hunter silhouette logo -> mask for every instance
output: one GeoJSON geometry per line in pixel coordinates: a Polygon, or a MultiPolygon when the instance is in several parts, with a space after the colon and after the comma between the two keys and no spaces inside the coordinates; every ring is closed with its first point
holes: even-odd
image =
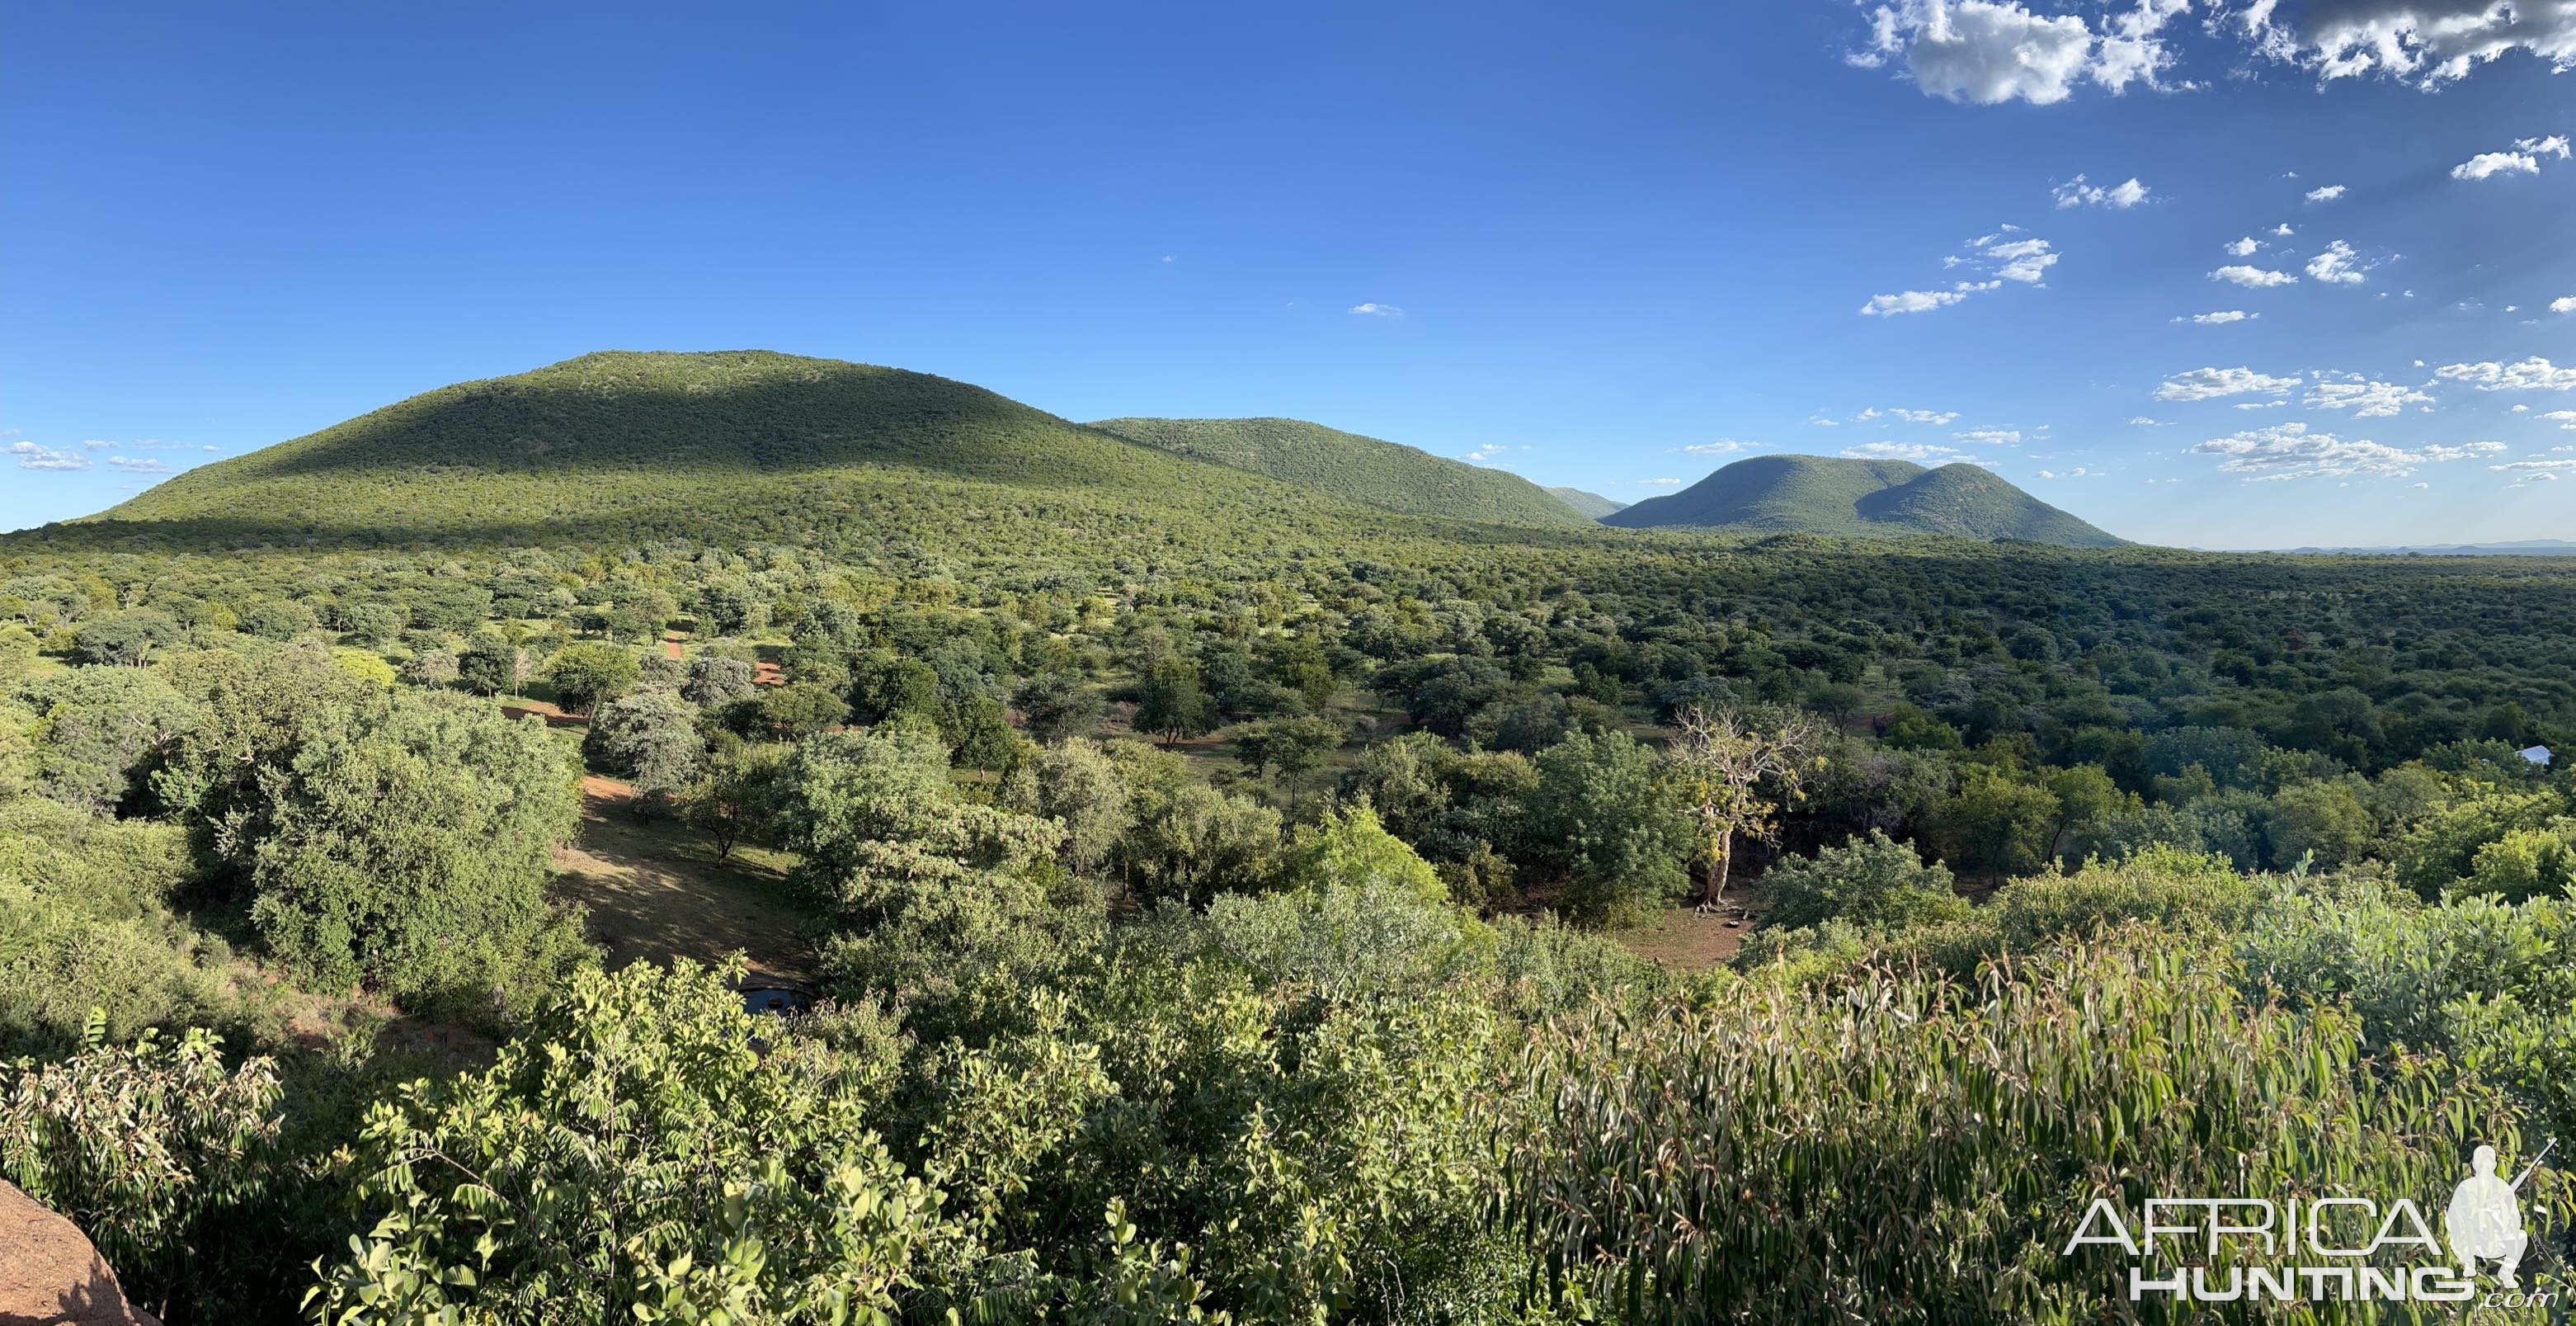
{"type": "Polygon", "coordinates": [[[2495,1279],[2505,1289],[2518,1288],[2517,1269],[2530,1241],[2522,1222],[2517,1193],[2554,1146],[2554,1138],[2510,1184],[2494,1174],[2498,1156],[2493,1146],[2481,1145],[2473,1153],[2472,1174],[2457,1185],[2445,1213],[2445,1231],[2465,1275],[2474,1279],[2483,1261],[2496,1261],[2495,1279]]]}

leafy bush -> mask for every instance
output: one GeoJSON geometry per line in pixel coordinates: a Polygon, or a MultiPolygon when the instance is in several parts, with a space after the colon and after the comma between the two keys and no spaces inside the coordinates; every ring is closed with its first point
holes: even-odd
{"type": "Polygon", "coordinates": [[[488,1070],[440,1084],[422,1081],[370,1112],[362,1141],[371,1177],[360,1194],[373,1225],[345,1261],[323,1270],[314,1310],[324,1322],[466,1320],[497,1323],[890,1320],[907,1298],[953,1274],[965,1250],[936,1190],[904,1172],[864,1123],[862,1100],[840,1084],[827,1049],[797,1037],[756,1048],[762,1030],[724,983],[728,974],[681,960],[667,973],[639,963],[613,975],[586,968],[488,1070]]]}
{"type": "Polygon", "coordinates": [[[252,920],[273,951],[310,985],[337,990],[360,984],[395,994],[411,1004],[471,1011],[532,1004],[562,968],[583,951],[576,918],[556,910],[544,897],[553,847],[569,837],[578,820],[578,767],[535,718],[510,722],[484,703],[457,697],[396,695],[365,701],[340,725],[314,735],[284,768],[263,778],[264,826],[251,845],[252,920]]]}

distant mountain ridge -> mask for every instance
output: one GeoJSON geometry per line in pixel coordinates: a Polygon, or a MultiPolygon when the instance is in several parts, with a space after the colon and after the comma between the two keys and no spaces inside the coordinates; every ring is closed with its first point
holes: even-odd
{"type": "Polygon", "coordinates": [[[1956,463],[1931,470],[1908,462],[1768,454],[1734,462],[1680,492],[1644,500],[1600,519],[1602,524],[1630,528],[1686,528],[1739,533],[1807,533],[1849,537],[1947,536],[1986,540],[2014,539],[2079,547],[2118,547],[2127,542],[2040,501],[1983,467],[1956,463]]]}
{"type": "Polygon", "coordinates": [[[1399,512],[1521,524],[1575,525],[1588,518],[1545,490],[1516,475],[1437,456],[1411,447],[1298,420],[1279,418],[1180,419],[1131,417],[1097,421],[1087,426],[1124,439],[1399,512]]]}
{"type": "Polygon", "coordinates": [[[1580,514],[1595,521],[1625,508],[1630,504],[1572,487],[1548,487],[1543,490],[1580,514]]]}
{"type": "Polygon", "coordinates": [[[2310,546],[2284,550],[2291,553],[2317,555],[2438,556],[2576,556],[2576,541],[2560,539],[2531,539],[2479,544],[2458,544],[2370,547],[2328,547],[2310,546]]]}

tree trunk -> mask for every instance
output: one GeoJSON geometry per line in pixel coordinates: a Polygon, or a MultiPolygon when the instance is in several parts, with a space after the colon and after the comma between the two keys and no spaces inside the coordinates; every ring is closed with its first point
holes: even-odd
{"type": "Polygon", "coordinates": [[[1732,829],[1720,830],[1717,840],[1717,848],[1706,872],[1702,906],[1713,909],[1722,905],[1724,891],[1730,874],[1732,829]]]}

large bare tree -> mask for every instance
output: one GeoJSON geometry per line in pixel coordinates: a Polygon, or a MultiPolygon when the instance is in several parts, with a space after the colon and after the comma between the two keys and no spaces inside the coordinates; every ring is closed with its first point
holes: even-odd
{"type": "Polygon", "coordinates": [[[1680,736],[1666,750],[1674,785],[1695,822],[1706,867],[1701,906],[1712,910],[1722,903],[1738,840],[1777,841],[1780,810],[1803,799],[1804,781],[1823,767],[1822,757],[1808,754],[1817,743],[1816,730],[1795,715],[1761,725],[1732,710],[1711,712],[1695,706],[1680,714],[1680,736]]]}

